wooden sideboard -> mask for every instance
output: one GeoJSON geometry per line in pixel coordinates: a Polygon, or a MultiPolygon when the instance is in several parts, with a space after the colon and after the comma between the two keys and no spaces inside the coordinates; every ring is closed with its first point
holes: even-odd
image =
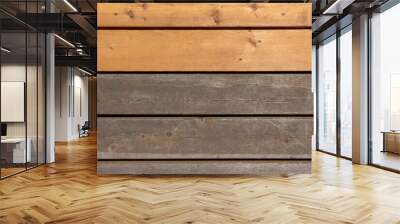
{"type": "Polygon", "coordinates": [[[389,131],[387,132],[382,132],[383,136],[383,152],[390,152],[398,154],[400,154],[400,133],[399,131],[395,132],[393,131],[389,131]]]}

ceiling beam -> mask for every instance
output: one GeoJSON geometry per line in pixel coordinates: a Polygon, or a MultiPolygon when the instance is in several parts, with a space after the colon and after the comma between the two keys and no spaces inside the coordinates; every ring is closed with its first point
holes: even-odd
{"type": "Polygon", "coordinates": [[[77,13],[70,13],[72,14],[67,14],[67,16],[85,31],[90,37],[95,38],[97,37],[97,31],[95,27],[94,28],[90,22],[84,17],[81,14],[77,13]]]}

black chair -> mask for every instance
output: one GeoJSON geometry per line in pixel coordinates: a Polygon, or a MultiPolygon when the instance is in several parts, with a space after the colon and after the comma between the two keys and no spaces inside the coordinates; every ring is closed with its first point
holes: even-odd
{"type": "Polygon", "coordinates": [[[78,125],[79,133],[79,138],[84,137],[90,136],[89,135],[90,125],[89,121],[85,121],[84,125],[80,127],[80,125],[78,125]]]}

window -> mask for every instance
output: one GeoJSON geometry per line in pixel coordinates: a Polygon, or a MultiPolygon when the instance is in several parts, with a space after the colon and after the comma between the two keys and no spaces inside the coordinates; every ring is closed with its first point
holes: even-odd
{"type": "Polygon", "coordinates": [[[4,6],[16,12],[8,14],[0,12],[0,43],[1,49],[0,66],[1,70],[0,77],[1,86],[0,84],[1,95],[0,99],[1,123],[0,166],[0,178],[4,178],[37,166],[41,164],[45,163],[45,60],[46,56],[45,51],[45,35],[39,31],[12,16],[14,13],[21,15],[25,13],[43,13],[43,9],[44,1],[22,1],[18,2],[10,1],[0,1],[0,7],[4,6]]]}
{"type": "Polygon", "coordinates": [[[317,146],[319,150],[330,153],[350,159],[352,156],[352,28],[351,24],[343,29],[335,35],[320,43],[318,48],[317,63],[318,78],[317,79],[317,106],[318,110],[317,117],[318,121],[317,146]]]}
{"type": "Polygon", "coordinates": [[[340,42],[340,137],[340,154],[345,157],[352,158],[352,31],[350,26],[341,31],[340,42]]]}
{"type": "Polygon", "coordinates": [[[318,52],[318,120],[318,149],[324,151],[332,153],[336,153],[336,83],[336,46],[336,36],[333,36],[318,46],[318,52]]]}
{"type": "Polygon", "coordinates": [[[370,101],[371,107],[370,115],[371,123],[371,134],[372,146],[370,156],[373,164],[396,170],[400,170],[400,65],[399,61],[400,43],[400,33],[397,27],[400,20],[400,5],[397,5],[381,13],[373,15],[371,19],[371,42],[371,64],[372,68],[371,77],[371,97],[370,101]]]}

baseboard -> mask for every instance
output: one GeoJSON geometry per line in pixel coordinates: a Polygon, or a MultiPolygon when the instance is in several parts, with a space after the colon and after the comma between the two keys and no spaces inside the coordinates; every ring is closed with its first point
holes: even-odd
{"type": "Polygon", "coordinates": [[[98,174],[121,174],[144,175],[282,175],[305,174],[311,173],[311,160],[188,160],[159,160],[155,161],[149,160],[123,161],[97,161],[97,170],[98,174]]]}

